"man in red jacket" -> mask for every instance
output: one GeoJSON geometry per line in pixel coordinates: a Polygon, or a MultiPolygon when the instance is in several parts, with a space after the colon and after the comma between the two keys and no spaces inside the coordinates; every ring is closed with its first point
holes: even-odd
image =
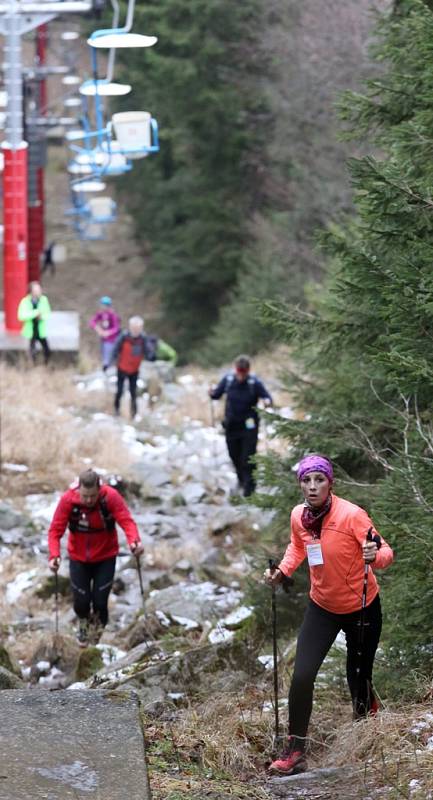
{"type": "Polygon", "coordinates": [[[99,476],[94,470],[89,469],[80,474],[78,482],[62,495],[56,509],[48,532],[49,566],[54,573],[58,571],[61,559],[60,541],[67,527],[69,531],[67,547],[70,560],[70,573],[74,610],[79,620],[78,641],[84,648],[89,642],[89,627],[91,623],[95,628],[94,640],[98,640],[108,620],[108,600],[113,580],[117,555],[119,550],[116,523],[124,530],[131,552],[138,557],[143,552],[139,532],[128,508],[119,492],[107,485],[103,485],[99,476]]]}
{"type": "Polygon", "coordinates": [[[134,316],[129,319],[127,330],[121,333],[114,346],[111,361],[117,363],[117,388],[114,403],[114,411],[117,416],[120,412],[120,405],[125,381],[128,379],[131,402],[131,420],[137,417],[137,383],[140,365],[142,360],[155,361],[156,359],[158,341],[157,337],[144,333],[144,320],[138,316],[134,316]]]}

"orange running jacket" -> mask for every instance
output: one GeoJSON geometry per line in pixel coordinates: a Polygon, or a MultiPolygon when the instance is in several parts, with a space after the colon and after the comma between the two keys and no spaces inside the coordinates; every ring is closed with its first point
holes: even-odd
{"type": "MultiPolygon", "coordinates": [[[[378,534],[364,509],[333,494],[331,508],[323,520],[320,540],[314,539],[311,533],[303,528],[301,520],[304,504],[297,505],[293,510],[291,516],[291,539],[279,568],[286,576],[291,576],[307,556],[306,545],[320,541],[322,550],[323,564],[309,567],[311,584],[310,597],[316,604],[333,613],[344,614],[353,612],[361,608],[364,577],[364,562],[361,549],[366,539],[369,528],[373,527],[373,535],[378,534]]],[[[393,560],[393,551],[381,536],[381,546],[368,572],[367,606],[373,601],[379,590],[374,570],[386,568],[393,560]]]]}

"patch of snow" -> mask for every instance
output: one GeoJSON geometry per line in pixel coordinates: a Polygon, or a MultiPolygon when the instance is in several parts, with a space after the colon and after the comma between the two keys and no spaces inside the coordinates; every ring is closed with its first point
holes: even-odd
{"type": "Polygon", "coordinates": [[[18,574],[15,579],[7,584],[6,591],[6,601],[11,604],[15,603],[24,591],[32,587],[34,579],[37,574],[37,569],[33,569],[18,574]]]}
{"type": "Polygon", "coordinates": [[[104,666],[110,666],[114,662],[119,660],[127,655],[126,651],[124,651],[112,645],[101,643],[95,645],[101,653],[102,658],[104,666]]]}
{"type": "Polygon", "coordinates": [[[171,623],[170,624],[170,620],[164,612],[157,609],[155,612],[155,615],[163,626],[166,627],[170,627],[171,623]]]}
{"type": "MultiPolygon", "coordinates": [[[[265,702],[262,707],[263,712],[269,712],[274,711],[274,704],[271,702],[265,702]]],[[[287,698],[283,698],[278,700],[278,706],[279,708],[283,708],[288,706],[288,700],[287,698]]]]}
{"type": "Polygon", "coordinates": [[[49,768],[41,767],[32,768],[33,771],[50,780],[70,786],[74,789],[93,793],[98,786],[99,781],[98,774],[92,769],[82,762],[76,761],[71,764],[49,768]]]}
{"type": "Polygon", "coordinates": [[[183,384],[181,385],[187,386],[193,384],[195,381],[194,376],[189,374],[184,375],[180,376],[177,379],[178,383],[183,384]]]}
{"type": "Polygon", "coordinates": [[[26,506],[30,513],[34,521],[45,527],[50,524],[60,497],[60,492],[48,494],[30,494],[26,496],[26,506]]]}
{"type": "Polygon", "coordinates": [[[234,636],[234,632],[222,627],[218,626],[209,633],[208,639],[210,643],[215,644],[223,642],[227,642],[232,640],[234,636]]]}
{"type": "Polygon", "coordinates": [[[199,628],[199,624],[194,620],[184,617],[175,615],[171,615],[172,620],[183,627],[187,630],[196,630],[199,628]]]}
{"type": "Polygon", "coordinates": [[[50,662],[41,660],[42,661],[37,662],[36,667],[41,673],[46,671],[50,669],[50,662]]]}
{"type": "Polygon", "coordinates": [[[260,655],[257,660],[264,666],[266,670],[270,670],[273,669],[273,656],[272,654],[270,655],[260,655]]]}
{"type": "Polygon", "coordinates": [[[21,464],[16,464],[7,462],[3,462],[2,467],[6,470],[16,472],[25,472],[29,471],[29,467],[27,465],[21,464]]]}
{"type": "Polygon", "coordinates": [[[238,626],[245,620],[251,617],[253,613],[253,608],[246,606],[241,606],[236,609],[227,615],[221,622],[222,625],[229,628],[238,626]]]}

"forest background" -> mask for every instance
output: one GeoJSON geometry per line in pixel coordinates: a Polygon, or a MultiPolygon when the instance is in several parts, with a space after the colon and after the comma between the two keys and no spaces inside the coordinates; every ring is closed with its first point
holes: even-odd
{"type": "Polygon", "coordinates": [[[160,44],[150,53],[129,54],[122,65],[138,107],[150,108],[161,126],[161,152],[157,159],[140,164],[128,178],[125,196],[150,259],[142,280],[161,306],[163,334],[175,339],[183,360],[219,364],[243,349],[252,354],[279,340],[290,344],[292,363],[281,365],[302,419],[276,422],[288,443],[286,458],[268,457],[261,465],[267,483],[279,490],[261,498],[279,511],[268,538],[284,547],[290,508],[298,498],[291,471],[301,453],[317,449],[328,453],[336,464],[339,492],[365,506],[396,551],[396,564],[382,579],[386,623],[380,662],[383,691],[414,694],[432,678],[433,549],[433,423],[431,407],[433,384],[432,176],[433,152],[433,3],[416,0],[388,2],[369,2],[330,2],[318,12],[315,1],[247,0],[236,4],[223,0],[158,0],[137,9],[136,29],[157,34],[160,44]]]}

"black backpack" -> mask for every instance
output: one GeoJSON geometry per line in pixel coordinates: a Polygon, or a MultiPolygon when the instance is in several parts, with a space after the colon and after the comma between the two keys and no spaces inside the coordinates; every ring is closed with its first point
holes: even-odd
{"type": "Polygon", "coordinates": [[[75,504],[72,508],[68,523],[69,530],[74,533],[79,532],[83,532],[87,533],[98,532],[105,530],[111,533],[115,532],[115,521],[114,517],[108,508],[106,497],[99,497],[98,502],[99,510],[103,519],[104,527],[96,529],[97,528],[80,527],[80,514],[83,507],[81,504],[75,504]]]}

